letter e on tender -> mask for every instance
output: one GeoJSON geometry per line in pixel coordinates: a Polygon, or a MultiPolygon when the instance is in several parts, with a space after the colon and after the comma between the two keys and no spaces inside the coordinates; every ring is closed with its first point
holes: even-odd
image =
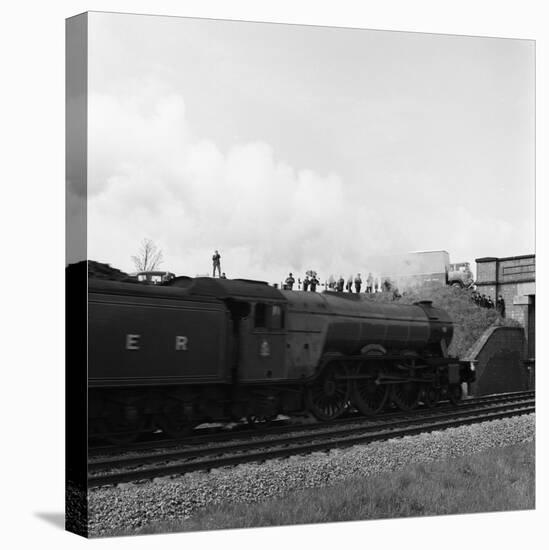
{"type": "Polygon", "coordinates": [[[140,349],[139,345],[139,341],[140,335],[138,334],[127,334],[126,337],[126,349],[129,350],[138,350],[140,349]]]}

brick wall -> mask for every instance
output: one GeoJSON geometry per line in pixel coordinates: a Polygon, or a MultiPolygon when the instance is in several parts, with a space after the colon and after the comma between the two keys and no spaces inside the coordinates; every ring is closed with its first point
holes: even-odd
{"type": "Polygon", "coordinates": [[[499,327],[488,328],[467,353],[463,360],[476,361],[476,381],[469,387],[469,395],[484,395],[496,393],[528,390],[531,383],[531,377],[524,363],[525,334],[523,329],[519,327],[499,327]]]}
{"type": "Polygon", "coordinates": [[[505,258],[498,259],[497,264],[497,280],[503,283],[519,282],[527,280],[535,280],[535,256],[532,255],[525,256],[505,258]]]}
{"type": "Polygon", "coordinates": [[[512,298],[522,293],[522,295],[535,294],[535,255],[527,255],[504,258],[487,257],[477,259],[477,278],[476,282],[479,292],[496,299],[497,295],[506,293],[510,299],[509,303],[513,303],[512,298]]]}
{"type": "Polygon", "coordinates": [[[494,257],[489,257],[487,258],[481,258],[476,260],[477,264],[477,285],[480,281],[484,284],[492,283],[495,284],[497,277],[497,263],[498,259],[494,257]]]}

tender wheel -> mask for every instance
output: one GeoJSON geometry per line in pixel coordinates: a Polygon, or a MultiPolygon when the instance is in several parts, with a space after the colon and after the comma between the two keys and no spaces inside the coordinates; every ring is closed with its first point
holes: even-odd
{"type": "Polygon", "coordinates": [[[321,374],[306,390],[305,396],[307,408],[317,418],[325,421],[334,419],[341,415],[348,407],[350,392],[350,384],[347,378],[347,371],[346,367],[342,365],[333,364],[325,367],[321,374]]]}
{"type": "Polygon", "coordinates": [[[382,410],[387,401],[389,394],[389,385],[385,384],[384,385],[376,384],[372,378],[366,379],[357,379],[352,382],[351,399],[354,406],[363,414],[367,416],[375,415],[382,410]]]}
{"type": "Polygon", "coordinates": [[[421,391],[420,385],[416,382],[404,382],[406,383],[393,384],[392,393],[391,397],[394,404],[400,409],[404,411],[409,411],[414,409],[418,404],[421,391]]]}
{"type": "Polygon", "coordinates": [[[453,404],[456,405],[461,401],[462,395],[462,390],[461,385],[457,384],[451,384],[448,388],[447,393],[449,401],[453,404]]]}
{"type": "Polygon", "coordinates": [[[422,397],[423,403],[429,408],[435,408],[440,400],[440,391],[435,387],[430,385],[423,388],[422,397]]]}
{"type": "Polygon", "coordinates": [[[127,444],[135,441],[142,431],[145,423],[143,416],[138,408],[130,405],[113,408],[103,420],[104,432],[104,438],[112,444],[117,445],[127,444]]]}
{"type": "Polygon", "coordinates": [[[165,405],[162,415],[158,419],[158,423],[161,429],[171,438],[178,439],[188,436],[192,429],[192,423],[185,409],[184,403],[178,400],[172,399],[165,405]]]}

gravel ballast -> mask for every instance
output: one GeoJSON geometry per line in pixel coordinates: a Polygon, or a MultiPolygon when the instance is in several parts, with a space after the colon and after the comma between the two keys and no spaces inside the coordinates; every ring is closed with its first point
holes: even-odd
{"type": "Polygon", "coordinates": [[[476,453],[490,448],[507,446],[533,440],[535,432],[535,415],[531,414],[413,436],[307,455],[278,460],[271,460],[261,464],[248,464],[205,472],[198,472],[172,477],[160,478],[147,482],[123,484],[113,487],[90,489],[88,495],[90,520],[89,529],[90,536],[100,536],[120,530],[132,530],[140,528],[151,522],[181,520],[210,505],[233,502],[256,502],[312,487],[322,487],[345,480],[404,468],[407,464],[432,461],[476,453]]]}

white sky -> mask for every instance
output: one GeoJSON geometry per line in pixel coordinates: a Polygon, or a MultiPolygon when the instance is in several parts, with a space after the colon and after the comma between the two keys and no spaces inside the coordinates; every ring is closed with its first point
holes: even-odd
{"type": "Polygon", "coordinates": [[[529,41],[113,14],[91,13],[89,25],[88,257],[133,272],[131,258],[144,236],[153,239],[164,252],[163,269],[193,276],[210,272],[213,249],[219,249],[227,276],[257,278],[278,282],[290,271],[298,275],[315,268],[322,277],[368,271],[367,255],[411,250],[446,249],[452,261],[471,261],[480,256],[503,256],[534,253],[534,43],[529,41]]]}

